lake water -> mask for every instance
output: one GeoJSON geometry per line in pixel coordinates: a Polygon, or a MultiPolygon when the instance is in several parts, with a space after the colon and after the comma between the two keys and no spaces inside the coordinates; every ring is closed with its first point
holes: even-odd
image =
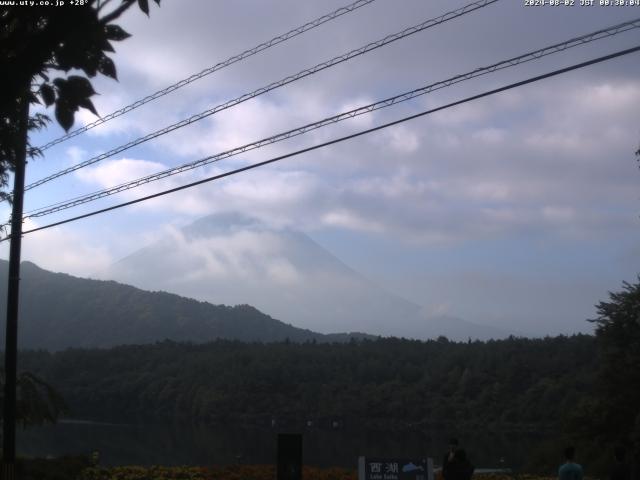
{"type": "MultiPolygon", "coordinates": [[[[18,455],[39,456],[89,453],[99,451],[102,465],[198,465],[247,463],[252,464],[275,464],[277,428],[237,428],[169,423],[164,424],[124,425],[90,422],[66,421],[53,426],[35,427],[18,430],[17,439],[18,455]]],[[[438,465],[446,448],[448,434],[444,432],[390,432],[355,430],[304,429],[303,434],[303,456],[305,464],[323,467],[331,466],[356,467],[358,455],[382,457],[432,457],[438,465]]],[[[473,463],[480,468],[520,468],[538,439],[524,434],[502,435],[481,432],[459,437],[473,463]]],[[[290,429],[281,433],[292,433],[290,429]]]]}

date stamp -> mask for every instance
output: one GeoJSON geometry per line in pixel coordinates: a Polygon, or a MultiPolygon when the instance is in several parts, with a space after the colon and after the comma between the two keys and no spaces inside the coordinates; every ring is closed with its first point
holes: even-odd
{"type": "Polygon", "coordinates": [[[640,7],[640,0],[524,0],[523,6],[528,7],[594,7],[598,6],[603,7],[640,7]]]}

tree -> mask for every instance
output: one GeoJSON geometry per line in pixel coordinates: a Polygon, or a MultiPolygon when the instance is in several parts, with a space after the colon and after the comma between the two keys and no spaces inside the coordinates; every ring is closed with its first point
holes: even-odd
{"type": "Polygon", "coordinates": [[[640,375],[640,276],[636,284],[623,283],[623,291],[610,294],[610,301],[597,304],[598,319],[592,320],[597,324],[596,336],[600,352],[600,369],[598,377],[598,387],[595,413],[599,416],[598,423],[599,434],[607,441],[630,443],[636,452],[640,451],[640,375]]]}
{"type": "MultiPolygon", "coordinates": [[[[134,4],[136,0],[122,0],[118,6],[106,12],[112,0],[83,0],[81,5],[69,5],[58,7],[5,6],[0,9],[0,71],[4,71],[0,91],[0,188],[7,187],[8,173],[15,169],[23,143],[27,142],[27,156],[32,157],[40,152],[29,143],[21,127],[24,108],[30,104],[43,104],[47,107],[54,107],[55,116],[59,124],[68,131],[74,123],[74,114],[82,107],[98,115],[90,98],[96,93],[89,80],[99,73],[117,80],[116,68],[113,61],[106,53],[115,51],[111,42],[126,40],[130,35],[113,22],[134,4]],[[74,70],[82,71],[86,76],[68,74],[74,70]]],[[[31,131],[45,127],[50,118],[44,113],[37,113],[28,119],[27,129],[31,131]]],[[[139,8],[148,15],[149,11],[148,0],[137,0],[139,8]]],[[[6,192],[1,192],[4,199],[8,196],[6,192]]],[[[158,5],[161,0],[154,0],[158,5]]]]}
{"type": "MultiPolygon", "coordinates": [[[[50,385],[35,375],[28,372],[22,372],[17,379],[17,399],[16,418],[23,426],[36,425],[41,425],[47,423],[55,423],[61,414],[68,412],[68,408],[66,403],[60,394],[50,385]]],[[[0,385],[4,385],[4,376],[0,374],[0,385]]],[[[0,405],[5,399],[0,395],[0,405]]]]}
{"type": "MultiPolygon", "coordinates": [[[[14,172],[14,195],[2,194],[5,199],[9,198],[13,202],[11,223],[5,357],[5,375],[3,405],[3,473],[13,479],[15,468],[15,425],[20,406],[17,396],[17,330],[24,184],[26,160],[40,153],[29,142],[29,131],[45,127],[50,119],[47,115],[39,112],[29,117],[30,105],[40,103],[54,108],[57,121],[67,131],[73,126],[75,113],[82,107],[98,114],[91,100],[95,92],[89,80],[99,73],[117,79],[115,64],[106,54],[114,51],[111,42],[124,40],[130,35],[113,22],[133,5],[136,0],[121,0],[118,6],[108,11],[107,5],[113,6],[113,0],[78,0],[75,4],[43,6],[16,5],[0,8],[0,70],[3,74],[0,99],[0,189],[7,186],[9,170],[14,172]],[[70,74],[73,70],[83,71],[86,76],[70,74]]],[[[148,15],[149,11],[148,0],[137,0],[139,8],[148,15]]]]}

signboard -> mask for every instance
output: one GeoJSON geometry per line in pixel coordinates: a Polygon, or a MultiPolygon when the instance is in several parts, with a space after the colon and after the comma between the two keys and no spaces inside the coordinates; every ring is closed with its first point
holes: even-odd
{"type": "Polygon", "coordinates": [[[278,434],[277,441],[277,480],[301,480],[302,476],[302,434],[278,434]]]}
{"type": "Polygon", "coordinates": [[[425,459],[373,458],[365,457],[359,457],[358,466],[358,480],[434,480],[433,469],[433,461],[431,458],[425,459]]]}

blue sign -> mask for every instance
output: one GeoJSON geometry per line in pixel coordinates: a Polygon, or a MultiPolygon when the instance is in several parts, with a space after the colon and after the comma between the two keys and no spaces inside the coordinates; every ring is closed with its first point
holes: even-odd
{"type": "Polygon", "coordinates": [[[358,480],[433,480],[433,462],[431,458],[425,459],[374,458],[364,457],[359,457],[358,468],[358,480]]]}

